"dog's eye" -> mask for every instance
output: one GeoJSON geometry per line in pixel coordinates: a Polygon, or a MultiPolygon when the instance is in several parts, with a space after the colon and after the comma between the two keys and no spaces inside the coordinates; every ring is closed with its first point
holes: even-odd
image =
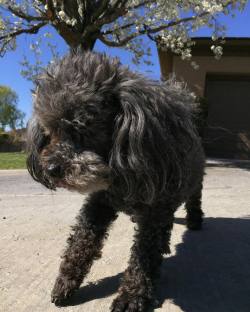
{"type": "Polygon", "coordinates": [[[41,139],[38,146],[39,146],[39,150],[41,150],[50,143],[50,137],[48,135],[44,135],[41,139]]]}
{"type": "Polygon", "coordinates": [[[67,138],[72,141],[72,142],[77,150],[82,149],[83,143],[83,134],[85,127],[85,125],[78,120],[68,121],[70,120],[62,119],[61,121],[63,124],[63,130],[61,129],[65,138],[67,138]]]}
{"type": "Polygon", "coordinates": [[[73,127],[70,127],[67,132],[66,135],[73,143],[77,149],[82,145],[83,141],[82,136],[79,130],[73,127]]]}

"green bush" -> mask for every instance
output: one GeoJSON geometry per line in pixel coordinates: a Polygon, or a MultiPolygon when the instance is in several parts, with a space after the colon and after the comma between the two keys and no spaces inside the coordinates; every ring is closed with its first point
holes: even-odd
{"type": "Polygon", "coordinates": [[[10,138],[11,139],[9,134],[5,132],[1,131],[0,132],[0,144],[5,144],[10,142],[10,138]]]}

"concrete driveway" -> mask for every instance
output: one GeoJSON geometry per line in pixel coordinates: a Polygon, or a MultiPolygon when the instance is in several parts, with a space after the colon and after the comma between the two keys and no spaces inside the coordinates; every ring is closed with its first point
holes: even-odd
{"type": "MultiPolygon", "coordinates": [[[[126,266],[132,241],[133,225],[125,215],[121,215],[113,227],[104,248],[102,259],[96,261],[89,275],[80,289],[68,303],[66,307],[58,308],[50,303],[50,291],[57,273],[61,252],[65,245],[65,241],[76,214],[84,200],[82,196],[64,191],[54,194],[32,181],[25,171],[0,171],[0,312],[47,312],[54,311],[71,312],[79,311],[94,312],[109,311],[109,307],[118,287],[120,277],[126,266]]],[[[203,208],[206,215],[203,231],[197,232],[187,231],[184,224],[184,212],[182,208],[178,211],[172,237],[171,254],[164,259],[158,293],[162,306],[154,311],[175,312],[179,311],[190,312],[250,312],[250,173],[249,166],[234,167],[229,164],[218,166],[210,163],[205,179],[203,201],[203,208]]]]}

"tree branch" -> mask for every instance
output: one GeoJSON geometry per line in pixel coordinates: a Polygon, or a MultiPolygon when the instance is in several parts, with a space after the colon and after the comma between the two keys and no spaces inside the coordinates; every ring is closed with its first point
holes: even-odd
{"type": "Polygon", "coordinates": [[[50,20],[55,20],[56,18],[55,8],[52,0],[43,0],[45,1],[41,1],[45,4],[47,4],[48,8],[47,11],[47,15],[50,20]]]}
{"type": "Polygon", "coordinates": [[[108,9],[110,0],[100,0],[98,3],[99,7],[97,7],[97,8],[93,15],[93,21],[97,20],[95,19],[97,18],[108,9]]]}
{"type": "Polygon", "coordinates": [[[172,21],[166,24],[164,24],[155,28],[149,28],[142,31],[144,35],[145,34],[148,33],[153,34],[161,31],[168,28],[176,26],[182,23],[186,23],[192,21],[210,14],[209,12],[204,12],[200,14],[195,16],[189,17],[174,21],[172,21]]]}
{"type": "MultiPolygon", "coordinates": [[[[135,10],[148,4],[153,3],[156,1],[154,0],[145,0],[147,1],[143,1],[143,2],[132,7],[128,7],[127,10],[133,10],[133,9],[135,10]]],[[[130,23],[126,24],[120,27],[120,29],[126,29],[133,26],[135,24],[133,23],[130,23]]],[[[112,34],[113,32],[113,30],[108,30],[103,33],[105,35],[112,34]]]]}
{"type": "Polygon", "coordinates": [[[108,40],[108,38],[107,40],[103,34],[99,34],[98,37],[98,39],[108,46],[113,47],[121,47],[125,45],[130,41],[135,38],[139,36],[141,34],[137,34],[136,33],[132,34],[123,39],[118,41],[118,42],[108,40]]]}
{"type": "Polygon", "coordinates": [[[13,6],[8,6],[8,10],[16,16],[20,18],[24,19],[29,22],[34,21],[41,21],[48,20],[48,17],[44,15],[45,16],[32,16],[27,14],[20,10],[18,10],[12,7],[13,6]]]}
{"type": "MultiPolygon", "coordinates": [[[[120,29],[123,30],[128,28],[134,26],[134,23],[130,23],[120,26],[119,30],[120,29]]],[[[107,30],[102,33],[104,35],[106,35],[113,34],[114,30],[107,30]]]]}
{"type": "Polygon", "coordinates": [[[4,56],[6,49],[6,48],[8,45],[10,41],[11,40],[7,40],[3,42],[2,46],[0,46],[0,57],[4,56]]]}
{"type": "Polygon", "coordinates": [[[146,5],[151,3],[155,3],[155,0],[147,0],[143,1],[143,2],[133,6],[127,8],[128,10],[132,10],[140,8],[146,5]]]}
{"type": "Polygon", "coordinates": [[[33,27],[25,29],[20,29],[14,32],[13,32],[0,36],[0,40],[6,39],[8,38],[10,39],[18,36],[22,34],[34,34],[38,33],[39,29],[46,25],[48,23],[46,22],[42,22],[38,24],[33,26],[33,27]]]}
{"type": "MultiPolygon", "coordinates": [[[[182,23],[185,23],[196,20],[198,18],[200,18],[212,14],[209,12],[205,11],[195,16],[183,18],[176,21],[172,21],[168,23],[155,28],[148,29],[147,28],[146,33],[150,33],[153,34],[165,29],[175,26],[176,26],[182,23]]],[[[223,5],[223,8],[225,8],[230,5],[233,4],[234,1],[229,1],[228,3],[223,5]]]]}
{"type": "Polygon", "coordinates": [[[125,6],[128,1],[129,0],[117,0],[117,1],[110,9],[109,11],[108,9],[102,19],[96,21],[95,25],[98,27],[100,27],[106,24],[109,24],[113,22],[118,18],[124,16],[127,12],[127,8],[126,10],[125,6]]]}
{"type": "MultiPolygon", "coordinates": [[[[112,30],[109,30],[105,32],[100,34],[98,38],[100,40],[105,44],[112,47],[119,47],[123,46],[132,40],[139,36],[146,34],[148,35],[157,33],[165,29],[176,26],[182,23],[187,23],[193,21],[198,18],[202,18],[203,17],[211,14],[212,13],[206,11],[199,14],[195,16],[183,18],[175,21],[170,22],[154,28],[146,27],[144,27],[144,29],[134,33],[118,41],[119,42],[109,40],[105,38],[105,35],[110,34],[114,33],[113,32],[112,30]]],[[[124,29],[124,28],[133,26],[133,24],[131,23],[120,27],[124,29]]],[[[229,1],[228,3],[223,5],[224,8],[234,3],[232,2],[234,1],[229,1]]],[[[153,36],[149,36],[150,39],[153,36]]]]}

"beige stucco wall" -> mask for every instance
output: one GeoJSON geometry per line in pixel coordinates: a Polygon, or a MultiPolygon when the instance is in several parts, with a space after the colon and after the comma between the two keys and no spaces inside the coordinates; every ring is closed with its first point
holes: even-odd
{"type": "Polygon", "coordinates": [[[190,89],[200,96],[204,96],[204,92],[206,76],[207,73],[223,73],[221,74],[229,73],[250,74],[250,57],[228,57],[224,56],[219,61],[212,57],[206,56],[194,56],[193,61],[197,62],[200,66],[198,70],[194,70],[188,62],[182,61],[179,57],[173,56],[173,72],[176,74],[177,78],[180,78],[187,82],[190,89]]]}

